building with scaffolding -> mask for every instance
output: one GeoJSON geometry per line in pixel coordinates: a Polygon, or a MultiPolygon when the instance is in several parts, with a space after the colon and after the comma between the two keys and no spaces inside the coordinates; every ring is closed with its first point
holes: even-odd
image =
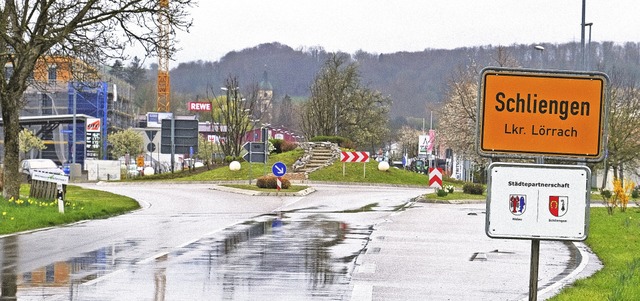
{"type": "MultiPolygon", "coordinates": [[[[25,116],[30,122],[21,122],[22,127],[30,130],[45,143],[45,150],[33,150],[25,156],[29,158],[49,158],[60,164],[78,163],[83,166],[86,159],[108,159],[107,135],[112,132],[133,127],[136,114],[132,101],[133,88],[126,82],[109,74],[103,70],[88,67],[81,61],[65,58],[47,58],[36,65],[30,87],[23,94],[23,108],[20,115],[21,121],[25,116]],[[83,76],[86,80],[78,81],[77,70],[91,70],[91,76],[83,76]]],[[[12,72],[9,68],[5,67],[5,72],[12,72]]]]}

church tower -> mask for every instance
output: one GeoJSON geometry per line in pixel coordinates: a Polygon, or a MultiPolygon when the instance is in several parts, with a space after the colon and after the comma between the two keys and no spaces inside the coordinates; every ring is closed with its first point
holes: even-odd
{"type": "Polygon", "coordinates": [[[258,114],[260,118],[263,122],[270,122],[272,117],[271,110],[272,112],[273,88],[271,84],[268,79],[268,75],[266,69],[263,74],[262,80],[259,84],[257,103],[258,114]]]}

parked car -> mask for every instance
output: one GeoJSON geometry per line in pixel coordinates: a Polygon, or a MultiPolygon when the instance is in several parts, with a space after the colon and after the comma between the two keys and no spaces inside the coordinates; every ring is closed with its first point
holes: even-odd
{"type": "Polygon", "coordinates": [[[60,175],[65,175],[64,171],[51,159],[26,159],[21,162],[20,168],[20,172],[22,176],[22,179],[29,183],[31,183],[32,176],[35,169],[36,170],[43,171],[60,175]]]}

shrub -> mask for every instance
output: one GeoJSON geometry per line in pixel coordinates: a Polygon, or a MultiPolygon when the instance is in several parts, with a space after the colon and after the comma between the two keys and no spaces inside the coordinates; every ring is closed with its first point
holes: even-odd
{"type": "Polygon", "coordinates": [[[356,145],[350,139],[338,136],[317,136],[310,139],[310,142],[329,142],[338,144],[341,148],[355,149],[356,145]]]}
{"type": "Polygon", "coordinates": [[[275,153],[282,153],[282,145],[284,142],[284,140],[280,139],[269,139],[269,142],[273,145],[275,149],[275,153]]]}
{"type": "Polygon", "coordinates": [[[444,197],[448,195],[448,194],[447,190],[442,189],[438,189],[437,192],[437,196],[440,197],[444,197]]]}
{"type": "Polygon", "coordinates": [[[463,192],[468,194],[481,195],[484,193],[484,186],[481,184],[472,184],[471,183],[463,185],[463,192]]]}
{"type": "MultiPolygon", "coordinates": [[[[269,175],[270,176],[264,176],[257,178],[256,184],[258,188],[277,189],[277,177],[269,175]]],[[[282,182],[281,187],[283,189],[287,189],[291,187],[291,183],[288,179],[282,178],[281,181],[282,182]]]]}
{"type": "Polygon", "coordinates": [[[291,142],[287,141],[283,141],[282,145],[281,146],[281,151],[283,152],[287,152],[295,150],[298,146],[296,143],[291,142]]]}
{"type": "Polygon", "coordinates": [[[297,148],[297,144],[292,142],[287,141],[282,139],[270,139],[269,141],[273,146],[275,150],[273,151],[276,153],[281,153],[291,151],[297,148]]]}
{"type": "Polygon", "coordinates": [[[347,139],[340,144],[339,145],[340,147],[348,149],[352,149],[354,150],[356,149],[356,145],[355,142],[352,141],[347,139]]]}

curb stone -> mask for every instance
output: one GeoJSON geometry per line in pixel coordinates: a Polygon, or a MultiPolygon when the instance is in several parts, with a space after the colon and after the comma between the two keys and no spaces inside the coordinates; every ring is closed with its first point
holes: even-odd
{"type": "Polygon", "coordinates": [[[249,190],[242,189],[230,187],[227,187],[219,185],[214,185],[209,189],[214,190],[236,193],[253,196],[305,196],[316,191],[314,187],[309,187],[303,190],[296,192],[265,192],[249,190]]]}

